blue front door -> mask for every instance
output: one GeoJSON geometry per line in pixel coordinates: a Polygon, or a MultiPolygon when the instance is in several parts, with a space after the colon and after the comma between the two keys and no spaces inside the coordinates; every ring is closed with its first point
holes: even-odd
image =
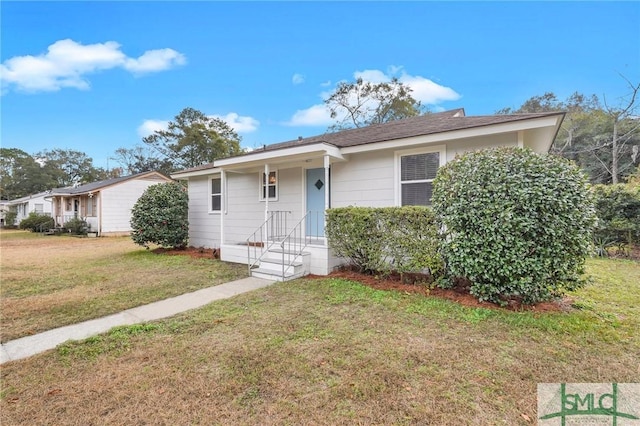
{"type": "Polygon", "coordinates": [[[324,220],[325,198],[325,172],[323,168],[316,169],[306,169],[306,209],[308,214],[306,224],[306,230],[307,236],[316,237],[324,237],[324,220]]]}

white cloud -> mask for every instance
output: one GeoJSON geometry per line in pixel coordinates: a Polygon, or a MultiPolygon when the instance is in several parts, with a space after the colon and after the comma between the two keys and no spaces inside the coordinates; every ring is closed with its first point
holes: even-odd
{"type": "Polygon", "coordinates": [[[247,116],[240,116],[236,113],[232,112],[224,116],[218,116],[216,115],[212,117],[218,118],[224,121],[238,133],[248,133],[257,130],[259,125],[259,121],[251,117],[247,116]]]}
{"type": "MultiPolygon", "coordinates": [[[[395,77],[401,82],[412,89],[411,95],[418,101],[425,105],[431,105],[433,110],[444,110],[438,104],[445,101],[459,100],[461,96],[451,88],[436,83],[429,79],[419,76],[413,76],[405,72],[402,66],[390,65],[386,73],[380,70],[373,69],[354,72],[353,78],[376,84],[390,81],[395,77]]],[[[342,120],[340,116],[333,120],[330,116],[330,112],[324,104],[318,104],[302,110],[298,110],[286,124],[290,126],[315,126],[330,125],[342,120]]],[[[334,91],[332,90],[324,90],[319,95],[324,99],[328,98],[334,91]]],[[[321,87],[327,87],[331,85],[331,80],[321,84],[321,87]]]]}
{"type": "MultiPolygon", "coordinates": [[[[437,104],[445,101],[458,100],[461,96],[451,88],[437,84],[431,80],[420,76],[413,76],[403,71],[403,67],[391,65],[386,73],[380,70],[366,70],[354,72],[353,78],[376,84],[391,81],[395,76],[401,82],[412,89],[411,95],[418,101],[425,105],[434,105],[437,110],[437,104]]],[[[324,104],[318,104],[306,109],[296,111],[292,118],[285,124],[291,126],[314,126],[329,125],[333,124],[337,121],[341,121],[341,116],[334,119],[330,118],[330,113],[324,104]]],[[[329,91],[323,91],[320,95],[324,100],[333,93],[333,90],[329,91]]],[[[327,87],[331,82],[321,84],[322,87],[327,87]]]]}
{"type": "Polygon", "coordinates": [[[426,105],[434,105],[446,101],[458,100],[461,96],[451,88],[437,84],[431,80],[420,76],[413,76],[403,71],[401,66],[390,66],[387,74],[379,70],[371,70],[357,71],[353,74],[355,79],[361,78],[365,81],[373,83],[389,82],[398,72],[402,71],[399,77],[397,77],[399,81],[412,89],[411,95],[417,100],[426,105]]]}
{"type": "Polygon", "coordinates": [[[321,83],[321,87],[327,87],[331,86],[332,83],[331,80],[328,80],[328,81],[321,83]]]}
{"type": "Polygon", "coordinates": [[[444,101],[451,101],[460,99],[461,96],[451,88],[437,84],[431,80],[418,76],[411,76],[405,73],[404,72],[398,80],[412,89],[411,95],[417,100],[425,104],[435,105],[444,101]]]}
{"type": "MultiPolygon", "coordinates": [[[[224,121],[238,133],[248,133],[257,130],[259,125],[259,121],[251,117],[245,116],[240,116],[236,113],[232,112],[224,116],[215,115],[211,115],[207,117],[220,119],[224,121]]],[[[167,130],[168,128],[169,120],[146,119],[137,129],[137,133],[142,138],[150,135],[159,130],[167,130]]]]}
{"type": "Polygon", "coordinates": [[[319,104],[303,110],[298,110],[293,116],[290,121],[286,123],[286,125],[293,126],[314,126],[331,125],[333,122],[329,111],[324,104],[319,104]]]}
{"type": "Polygon", "coordinates": [[[29,55],[10,58],[0,65],[0,75],[3,91],[11,87],[28,92],[55,91],[68,87],[86,90],[91,86],[86,78],[87,74],[120,67],[137,74],[160,71],[168,69],[186,62],[184,55],[172,49],[162,49],[145,51],[139,58],[128,58],[120,49],[121,45],[114,41],[85,45],[69,39],[57,41],[49,46],[46,53],[35,56],[29,55]]]}
{"type": "Polygon", "coordinates": [[[379,70],[365,70],[363,71],[357,71],[353,74],[355,79],[361,79],[367,82],[370,82],[375,84],[390,81],[391,77],[388,76],[383,72],[379,70]]]}
{"type": "Polygon", "coordinates": [[[292,76],[292,82],[294,85],[298,85],[303,83],[305,82],[305,78],[302,74],[296,73],[292,76]]]}
{"type": "Polygon", "coordinates": [[[404,67],[402,66],[390,65],[388,68],[388,73],[392,75],[395,75],[399,73],[404,67]]]}
{"type": "Polygon", "coordinates": [[[184,55],[172,49],[167,48],[163,49],[151,50],[145,52],[143,55],[136,59],[128,58],[124,64],[124,68],[135,73],[144,73],[161,71],[169,69],[176,65],[182,65],[186,63],[186,59],[184,55]]]}
{"type": "Polygon", "coordinates": [[[158,130],[167,130],[169,121],[165,120],[159,120],[147,119],[138,127],[137,131],[138,135],[142,138],[148,136],[152,134],[158,130]]]}

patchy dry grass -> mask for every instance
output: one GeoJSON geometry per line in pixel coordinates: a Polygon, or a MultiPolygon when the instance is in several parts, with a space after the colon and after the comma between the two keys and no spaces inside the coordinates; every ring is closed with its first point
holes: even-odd
{"type": "Polygon", "coordinates": [[[80,342],[67,343],[43,355],[2,365],[1,424],[186,424],[221,425],[268,424],[317,425],[352,424],[536,424],[536,384],[542,382],[640,382],[640,307],[638,263],[608,260],[588,262],[594,278],[592,286],[573,295],[575,311],[550,313],[516,312],[460,306],[450,301],[419,295],[377,290],[342,279],[296,280],[211,304],[199,310],[157,322],[115,329],[108,333],[80,342]]]}
{"type": "Polygon", "coordinates": [[[3,231],[0,235],[0,260],[2,284],[0,288],[0,321],[2,325],[0,338],[3,342],[50,329],[118,312],[126,309],[246,276],[246,267],[228,264],[210,259],[194,259],[184,256],[170,256],[158,255],[137,246],[128,237],[112,238],[80,238],[69,236],[44,236],[23,231],[3,231]]]}

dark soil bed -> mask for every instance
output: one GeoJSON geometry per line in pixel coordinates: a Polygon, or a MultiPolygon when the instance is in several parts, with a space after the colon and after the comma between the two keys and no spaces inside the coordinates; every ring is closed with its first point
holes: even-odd
{"type": "Polygon", "coordinates": [[[152,251],[157,254],[174,255],[187,255],[195,258],[220,259],[220,249],[211,249],[191,247],[186,247],[184,248],[157,248],[152,251]]]}
{"type": "MultiPolygon", "coordinates": [[[[454,301],[464,306],[494,309],[503,309],[515,311],[556,312],[571,310],[571,300],[567,298],[557,301],[541,303],[534,305],[525,305],[516,301],[510,301],[505,308],[493,303],[479,301],[468,292],[468,288],[462,286],[452,289],[431,288],[424,284],[419,283],[411,284],[403,282],[399,275],[392,275],[388,277],[379,277],[344,269],[335,271],[329,277],[342,278],[358,282],[379,290],[387,290],[422,294],[429,297],[436,297],[454,301]]],[[[313,276],[313,278],[327,278],[320,276],[313,276]]]]}
{"type": "MultiPolygon", "coordinates": [[[[421,282],[426,282],[425,278],[418,275],[405,275],[403,280],[400,275],[394,274],[387,277],[380,277],[361,273],[347,269],[341,269],[331,273],[330,277],[347,279],[361,283],[376,289],[420,294],[431,297],[437,297],[454,301],[464,306],[494,309],[504,309],[516,311],[555,312],[571,310],[571,300],[567,298],[558,301],[541,303],[534,305],[525,305],[513,300],[503,307],[493,303],[479,301],[468,292],[468,287],[462,285],[452,289],[432,288],[421,282]]],[[[192,247],[177,249],[157,248],[152,251],[157,254],[174,255],[186,255],[197,258],[220,259],[220,249],[209,249],[192,247]]],[[[306,278],[327,278],[323,276],[309,276],[306,278]]]]}

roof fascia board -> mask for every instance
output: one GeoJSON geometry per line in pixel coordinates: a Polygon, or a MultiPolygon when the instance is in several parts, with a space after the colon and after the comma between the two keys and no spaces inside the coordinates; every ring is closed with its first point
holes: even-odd
{"type": "Polygon", "coordinates": [[[558,126],[564,114],[557,115],[520,120],[520,121],[487,125],[426,135],[405,138],[342,148],[341,151],[344,155],[356,153],[385,149],[397,148],[397,141],[402,139],[404,147],[415,145],[433,143],[438,143],[446,141],[474,137],[513,132],[537,128],[558,126]]]}
{"type": "Polygon", "coordinates": [[[340,149],[332,145],[325,143],[317,143],[315,144],[297,146],[269,151],[261,152],[244,156],[232,157],[216,161],[215,165],[221,168],[238,165],[244,166],[250,163],[268,162],[268,160],[277,159],[284,159],[284,157],[290,157],[320,153],[324,153],[339,160],[345,160],[340,149]]]}
{"type": "Polygon", "coordinates": [[[221,173],[222,168],[217,167],[208,168],[194,171],[186,172],[177,172],[170,175],[174,179],[180,179],[178,180],[187,179],[193,177],[203,176],[221,173]]]}
{"type": "Polygon", "coordinates": [[[16,204],[20,204],[25,203],[38,198],[42,197],[43,199],[47,197],[49,193],[47,192],[42,192],[35,194],[26,196],[11,200],[3,200],[2,203],[9,205],[16,204]]]}

